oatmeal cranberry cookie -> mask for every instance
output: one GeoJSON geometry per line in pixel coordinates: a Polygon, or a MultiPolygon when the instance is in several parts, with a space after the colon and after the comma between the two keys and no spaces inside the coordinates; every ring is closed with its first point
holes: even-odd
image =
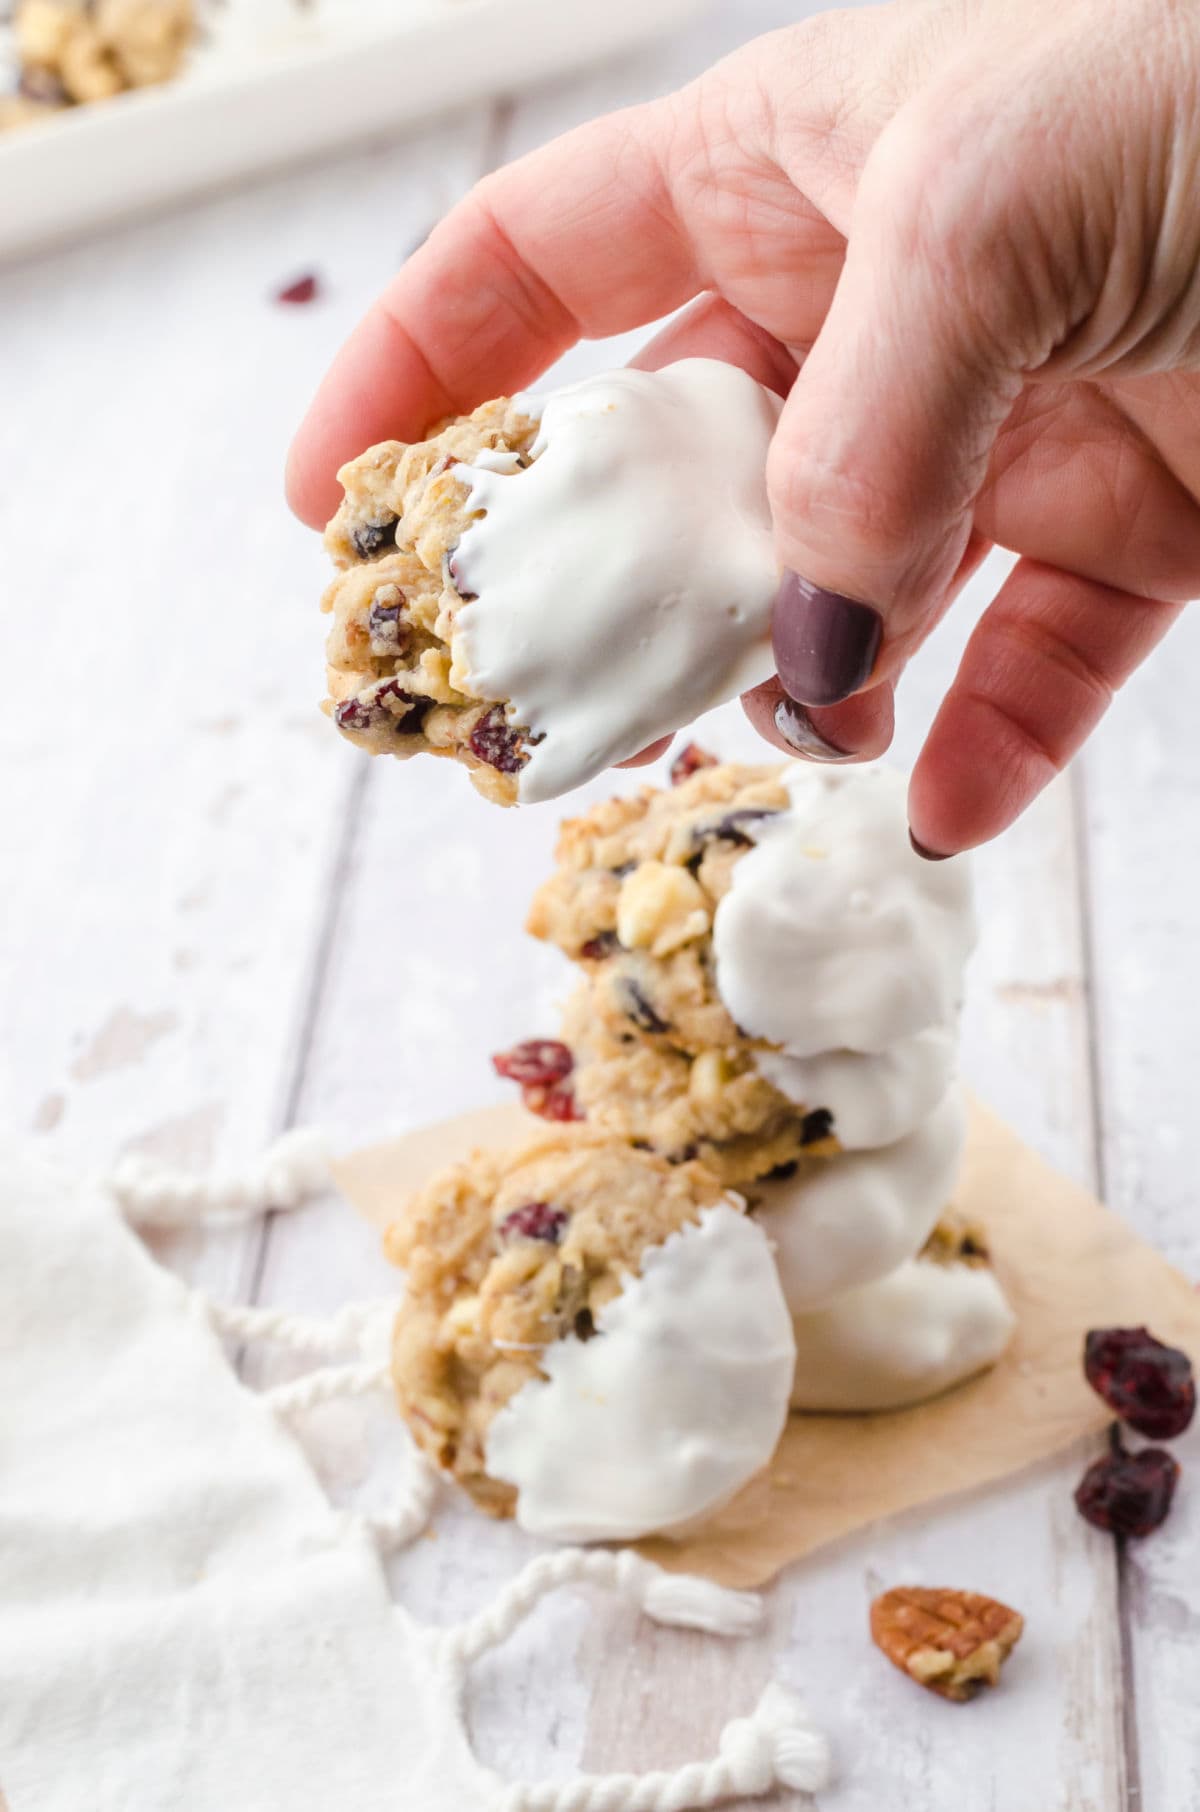
{"type": "Polygon", "coordinates": [[[43,106],[51,94],[68,103],[87,103],[109,98],[127,89],[161,83],[177,75],[195,32],[193,0],[20,0],[14,22],[17,48],[24,74],[22,88],[43,106]]]}
{"type": "Polygon", "coordinates": [[[488,797],[503,805],[559,797],[774,673],[769,617],[780,582],[764,473],[780,400],[737,367],[694,358],[651,372],[625,368],[541,395],[494,401],[414,447],[385,443],[344,468],[347,496],[327,539],[336,561],[353,575],[336,583],[326,601],[339,620],[330,644],[332,710],[340,728],[375,752],[454,754],[488,797]]]}
{"type": "Polygon", "coordinates": [[[814,1313],[849,1291],[878,1280],[921,1253],[958,1187],[967,1130],[966,1097],[956,1086],[919,1126],[889,1147],[843,1153],[825,1162],[749,1182],[745,1190],[752,1215],[771,1241],[784,1294],[793,1316],[814,1313]]]}
{"type": "Polygon", "coordinates": [[[387,1239],[387,1252],[407,1272],[407,1295],[394,1326],[393,1374],[399,1406],[421,1449],[493,1515],[517,1514],[526,1526],[584,1536],[639,1532],[705,1508],[713,1477],[697,1491],[696,1437],[702,1437],[728,1493],[767,1460],[781,1427],[792,1373],[786,1312],[767,1241],[711,1173],[696,1163],[675,1166],[583,1128],[567,1128],[508,1153],[480,1152],[442,1174],[411,1200],[387,1239]],[[689,1331],[689,1288],[701,1289],[710,1268],[722,1294],[741,1289],[747,1300],[727,1311],[744,1323],[732,1347],[711,1336],[711,1312],[700,1309],[689,1331]],[[749,1421],[759,1431],[747,1450],[739,1433],[728,1440],[717,1401],[737,1384],[738,1366],[748,1363],[746,1380],[758,1393],[749,1421]],[[566,1449],[587,1417],[600,1417],[603,1450],[571,1460],[566,1449]],[[668,1375],[678,1361],[688,1377],[674,1383],[668,1375]]]}
{"type": "Polygon", "coordinates": [[[801,1115],[826,1108],[843,1150],[894,1144],[934,1110],[954,1079],[963,967],[975,936],[968,868],[922,863],[908,840],[904,776],[882,768],[820,771],[796,762],[782,768],[706,765],[691,751],[675,788],[607,802],[563,826],[557,872],[537,891],[527,923],[533,935],[555,943],[580,965],[588,978],[587,1023],[597,1034],[706,1059],[705,1069],[740,1077],[752,1070],[801,1115]]]}
{"type": "Polygon", "coordinates": [[[529,728],[510,722],[505,706],[471,695],[453,658],[454,617],[463,601],[453,582],[452,554],[472,515],[467,487],[455,476],[455,467],[501,453],[525,463],[538,426],[503,398],[483,405],[471,416],[446,423],[420,444],[387,442],[369,450],[338,473],[346,497],[326,531],[325,544],[342,572],[325,593],[321,607],[335,618],[327,643],[329,699],[325,707],[344,736],[367,750],[406,758],[420,752],[455,758],[466,765],[478,790],[497,804],[516,803],[518,775],[531,745],[529,728]]]}
{"type": "Polygon", "coordinates": [[[694,1054],[742,1048],[752,1044],[734,1022],[717,989],[711,937],[716,908],[729,889],[735,864],[753,844],[752,828],[787,810],[790,802],[780,766],[702,765],[669,791],[645,788],[633,797],[611,799],[564,823],[557,847],[558,871],[536,892],[526,924],[532,936],[553,943],[585,967],[591,987],[591,1007],[605,1031],[617,1038],[632,1031],[665,1047],[694,1054]]]}
{"type": "Polygon", "coordinates": [[[699,1158],[728,1185],[740,1187],[781,1169],[791,1174],[813,1168],[839,1150],[828,1111],[799,1109],[755,1070],[746,1052],[737,1048],[711,1049],[695,1056],[633,1032],[611,1033],[598,1023],[591,987],[585,983],[563,1008],[562,1040],[532,1040],[492,1057],[498,1073],[520,1084],[525,1105],[534,1113],[551,1120],[579,1120],[677,1162],[699,1158]]]}
{"type": "Polygon", "coordinates": [[[947,1207],[932,1230],[919,1255],[922,1259],[941,1266],[961,1265],[982,1270],[990,1269],[992,1261],[990,1243],[982,1222],[953,1207],[947,1207]]]}
{"type": "Polygon", "coordinates": [[[480,1152],[437,1178],[412,1200],[386,1238],[387,1255],[407,1271],[407,1296],[394,1330],[393,1373],[400,1406],[421,1448],[490,1511],[510,1514],[515,1492],[487,1475],[484,1446],[494,1414],[538,1371],[542,1349],[561,1338],[591,1339],[599,1310],[620,1292],[623,1278],[636,1270],[643,1252],[723,1198],[719,1182],[697,1164],[668,1168],[662,1161],[580,1128],[544,1137],[513,1153],[480,1152]]]}
{"type": "Polygon", "coordinates": [[[993,1268],[983,1227],[950,1209],[944,1214],[919,1255],[879,1279],[847,1292],[819,1311],[794,1317],[797,1358],[791,1406],[804,1411],[850,1412],[895,1410],[933,1398],[996,1364],[1010,1344],[1017,1320],[993,1268]]]}

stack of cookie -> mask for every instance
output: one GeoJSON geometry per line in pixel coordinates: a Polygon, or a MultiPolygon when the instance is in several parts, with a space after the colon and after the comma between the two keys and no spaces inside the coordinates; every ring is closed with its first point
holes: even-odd
{"type": "Polygon", "coordinates": [[[965,1105],[956,1073],[963,972],[976,937],[969,871],[962,861],[933,864],[915,855],[908,839],[905,777],[886,768],[749,767],[717,764],[691,747],[675,763],[672,788],[609,801],[562,828],[556,873],[535,895],[528,928],[576,960],[584,979],[566,1007],[564,1073],[547,1101],[559,1113],[569,1098],[587,1122],[678,1162],[699,1159],[742,1194],[774,1245],[788,1304],[805,1340],[886,1319],[891,1354],[886,1385],[863,1373],[857,1386],[831,1367],[798,1365],[793,1404],[814,1409],[876,1408],[930,1394],[992,1358],[1009,1324],[979,1230],[956,1229],[944,1218],[957,1178],[965,1135],[965,1105]],[[908,1289],[922,1338],[906,1360],[893,1324],[908,1289]]]}
{"type": "Polygon", "coordinates": [[[582,972],[557,1039],[533,1039],[494,1059],[533,1111],[557,1126],[526,1152],[480,1156],[435,1181],[392,1232],[390,1251],[408,1269],[410,1298],[396,1328],[395,1373],[401,1405],[423,1447],[482,1503],[542,1533],[580,1538],[625,1536],[677,1525],[713,1510],[769,1459],[789,1407],[828,1411],[892,1409],[937,1393],[996,1360],[1013,1327],[981,1234],[950,1212],[966,1117],[955,1070],[963,968],[975,938],[969,879],[963,863],[925,863],[908,845],[904,779],[884,769],[722,766],[690,748],[674,767],[675,786],[606,802],[563,826],[556,873],[536,893],[528,929],[562,948],[582,972]]]}
{"type": "MultiPolygon", "coordinates": [[[[581,972],[558,1037],[536,1038],[495,1059],[553,1131],[517,1154],[484,1154],[434,1180],[394,1227],[389,1248],[409,1274],[393,1365],[400,1406],[423,1449],[486,1507],[546,1534],[579,1538],[639,1535],[709,1513],[769,1461],[791,1405],[825,1410],[889,1408],[939,1391],[996,1358],[1012,1323],[978,1232],[941,1218],[952,1193],[965,1129],[955,1070],[961,974],[975,934],[963,862],[930,865],[909,848],[903,781],[888,772],[720,766],[692,748],[676,763],[674,788],[611,801],[564,826],[556,874],[536,894],[529,929],[560,946],[581,972]]],[[[342,468],[344,499],[325,536],[339,574],[327,591],[329,714],[342,735],[374,754],[454,758],[488,800],[508,806],[558,797],[774,673],[770,623],[779,577],[764,470],[781,402],[744,372],[708,359],[609,373],[546,395],[495,399],[413,444],[382,442],[342,468]]]]}

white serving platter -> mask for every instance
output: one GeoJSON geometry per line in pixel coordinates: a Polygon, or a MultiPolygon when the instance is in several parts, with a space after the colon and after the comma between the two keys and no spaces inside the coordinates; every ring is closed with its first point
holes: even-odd
{"type": "Polygon", "coordinates": [[[491,94],[513,91],[581,67],[665,32],[701,10],[705,0],[606,0],[594,6],[571,0],[278,0],[225,0],[208,39],[179,80],[52,116],[45,122],[0,136],[0,259],[28,252],[127,216],[407,124],[491,94]]]}

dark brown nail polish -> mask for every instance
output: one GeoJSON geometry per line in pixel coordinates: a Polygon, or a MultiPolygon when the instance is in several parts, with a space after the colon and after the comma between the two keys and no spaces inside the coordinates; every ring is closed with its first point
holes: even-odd
{"type": "Polygon", "coordinates": [[[776,598],[773,616],[773,641],[777,668],[784,688],[791,698],[805,705],[822,706],[837,703],[859,690],[871,676],[882,640],[883,624],[879,612],[872,606],[813,585],[796,573],[785,572],[776,598]]]}
{"type": "Polygon", "coordinates": [[[779,700],[774,713],[775,726],[781,736],[797,754],[811,761],[829,763],[845,762],[855,759],[855,752],[846,750],[834,744],[819,731],[805,707],[785,695],[779,700]]]}
{"type": "Polygon", "coordinates": [[[910,829],[909,834],[910,843],[915,853],[923,859],[933,862],[940,862],[951,858],[949,853],[940,853],[929,849],[919,842],[910,829]]]}

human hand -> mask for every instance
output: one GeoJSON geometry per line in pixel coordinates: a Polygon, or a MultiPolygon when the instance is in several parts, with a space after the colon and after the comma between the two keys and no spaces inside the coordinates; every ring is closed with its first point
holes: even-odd
{"type": "Polygon", "coordinates": [[[434,230],[350,339],[321,388],[292,449],[288,485],[295,509],[316,526],[334,511],[337,466],[378,438],[419,435],[433,419],[531,383],[577,339],[628,330],[693,301],[637,361],[653,367],[687,355],[729,358],[788,395],[767,476],[785,577],[774,619],[778,670],[798,709],[773,685],[747,697],[750,715],[768,739],[811,753],[879,754],[890,739],[893,685],[991,541],[1021,557],[976,629],[914,770],[909,816],[925,852],[955,852],[997,835],[1071,757],[1200,581],[1200,18],[1190,0],[1061,0],[898,0],[895,5],[823,16],[751,43],[677,95],[593,122],[487,178],[434,230]]]}

